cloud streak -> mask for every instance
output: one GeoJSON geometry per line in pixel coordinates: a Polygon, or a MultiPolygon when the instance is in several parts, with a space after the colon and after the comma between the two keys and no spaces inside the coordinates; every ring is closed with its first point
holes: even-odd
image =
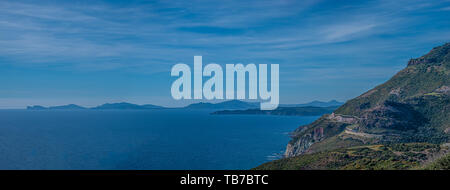
{"type": "MultiPolygon", "coordinates": [[[[119,82],[113,76],[117,75],[138,74],[167,73],[172,65],[181,62],[192,64],[193,55],[203,55],[205,62],[215,62],[219,64],[236,63],[278,63],[285,79],[281,85],[294,86],[314,78],[324,83],[338,79],[343,82],[350,81],[348,75],[363,81],[388,79],[392,73],[403,67],[409,58],[419,56],[433,47],[450,40],[450,18],[448,14],[449,1],[427,0],[402,0],[396,1],[384,0],[362,1],[319,1],[315,0],[297,1],[293,0],[271,1],[267,0],[253,1],[204,1],[200,0],[188,1],[123,1],[107,2],[61,1],[57,2],[44,0],[38,2],[5,0],[0,2],[0,73],[12,70],[33,70],[49,75],[61,72],[78,73],[87,73],[112,80],[111,84],[119,82]],[[365,76],[359,73],[373,71],[365,76]]],[[[11,86],[4,92],[22,91],[11,86]]],[[[160,81],[169,81],[169,76],[161,75],[160,81]]],[[[156,90],[165,88],[154,83],[150,82],[156,90]]],[[[299,93],[304,89],[289,88],[299,93]]],[[[80,83],[89,82],[80,78],[80,83]]],[[[337,87],[331,87],[330,91],[337,90],[337,87]]],[[[99,89],[78,89],[95,91],[99,89]]]]}

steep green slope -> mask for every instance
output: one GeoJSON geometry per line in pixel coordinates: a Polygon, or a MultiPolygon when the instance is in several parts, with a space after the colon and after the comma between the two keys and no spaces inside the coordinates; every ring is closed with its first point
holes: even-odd
{"type": "MultiPolygon", "coordinates": [[[[424,143],[399,143],[401,144],[381,145],[374,145],[360,146],[333,150],[304,155],[290,158],[286,158],[266,163],[253,169],[260,170],[295,170],[318,169],[334,169],[343,170],[366,169],[415,169],[437,154],[444,154],[448,152],[448,147],[434,144],[424,143]]],[[[437,169],[444,169],[445,167],[449,168],[449,155],[445,158],[439,159],[430,166],[430,168],[437,169]]]]}
{"type": "Polygon", "coordinates": [[[450,170],[450,154],[448,154],[438,159],[425,167],[424,168],[424,169],[431,170],[450,170]]]}
{"type": "Polygon", "coordinates": [[[450,134],[450,42],[444,45],[434,48],[427,54],[419,58],[410,60],[407,67],[399,72],[389,80],[356,98],[350,100],[340,107],[333,113],[322,117],[313,123],[299,128],[292,133],[292,138],[287,147],[285,156],[290,157],[308,153],[312,153],[360,145],[414,142],[425,142],[438,144],[448,142],[450,134]]]}

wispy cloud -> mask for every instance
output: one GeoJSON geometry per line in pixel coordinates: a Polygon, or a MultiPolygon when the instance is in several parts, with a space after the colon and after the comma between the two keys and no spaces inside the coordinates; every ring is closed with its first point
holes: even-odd
{"type": "MultiPolygon", "coordinates": [[[[43,0],[38,2],[5,0],[0,2],[0,72],[10,68],[42,69],[41,72],[65,72],[102,74],[110,72],[139,74],[166,73],[173,64],[181,62],[192,63],[193,55],[203,55],[205,62],[228,63],[279,63],[285,79],[281,85],[296,85],[300,82],[316,78],[324,83],[336,80],[344,81],[350,80],[348,76],[366,81],[374,78],[378,80],[387,79],[389,75],[405,65],[409,58],[420,55],[432,47],[450,41],[450,19],[448,13],[450,2],[435,0],[402,0],[344,1],[308,0],[302,1],[290,0],[274,1],[270,0],[248,1],[235,0],[223,1],[196,0],[192,1],[116,1],[112,2],[52,1],[43,0]],[[367,74],[360,74],[370,71],[374,72],[367,74]]],[[[119,82],[109,76],[103,76],[115,82],[119,82]]],[[[167,81],[169,76],[161,75],[165,78],[160,81],[167,81]]],[[[15,90],[4,89],[6,94],[15,90]]]]}
{"type": "MultiPolygon", "coordinates": [[[[67,3],[55,4],[42,3],[36,4],[12,1],[2,1],[0,8],[0,40],[2,56],[18,61],[48,63],[80,64],[79,62],[89,59],[98,60],[97,64],[111,64],[111,66],[103,66],[98,68],[125,67],[132,64],[123,60],[131,59],[135,61],[156,60],[165,57],[172,63],[195,52],[202,53],[226,54],[233,53],[240,54],[244,53],[250,57],[265,55],[269,52],[297,50],[314,46],[345,42],[357,39],[365,40],[372,36],[393,32],[406,25],[401,23],[409,18],[401,17],[408,11],[433,7],[433,2],[409,2],[406,7],[404,3],[394,3],[390,1],[381,1],[360,6],[337,5],[318,15],[314,10],[320,5],[335,4],[335,2],[305,1],[233,1],[221,2],[199,1],[190,2],[178,1],[158,1],[148,4],[132,4],[125,6],[106,4],[96,4],[88,6],[67,3]]],[[[141,63],[135,63],[139,65],[146,65],[141,63]]]]}
{"type": "Polygon", "coordinates": [[[368,24],[362,23],[355,23],[357,24],[351,23],[347,24],[346,22],[346,24],[342,24],[329,27],[323,31],[325,38],[332,41],[337,40],[348,38],[359,34],[361,33],[370,31],[372,29],[377,26],[376,24],[372,24],[372,23],[368,24]]]}

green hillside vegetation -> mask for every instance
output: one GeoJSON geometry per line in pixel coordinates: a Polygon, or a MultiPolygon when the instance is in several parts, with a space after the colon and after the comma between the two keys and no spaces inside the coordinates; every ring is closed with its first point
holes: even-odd
{"type": "MultiPolygon", "coordinates": [[[[416,168],[429,159],[434,155],[444,152],[448,152],[448,148],[439,145],[426,143],[399,143],[401,144],[383,145],[376,145],[358,146],[347,148],[308,154],[291,158],[286,158],[270,162],[257,167],[255,170],[294,170],[317,169],[350,170],[375,170],[412,169],[416,168]]],[[[446,160],[440,161],[430,166],[434,168],[441,167],[446,163],[448,168],[449,157],[448,155],[446,160]]]]}
{"type": "Polygon", "coordinates": [[[442,157],[434,161],[429,164],[428,164],[424,167],[421,169],[432,170],[450,170],[450,154],[447,154],[442,157]]]}

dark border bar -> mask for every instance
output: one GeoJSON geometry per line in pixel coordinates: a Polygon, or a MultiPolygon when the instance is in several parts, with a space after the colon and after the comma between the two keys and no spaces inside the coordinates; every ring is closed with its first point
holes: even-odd
{"type": "Polygon", "coordinates": [[[450,178],[449,171],[362,171],[336,171],[324,170],[318,171],[314,170],[308,171],[257,171],[235,170],[194,170],[190,171],[180,170],[112,170],[32,170],[19,171],[15,170],[13,171],[0,171],[0,178],[7,182],[9,178],[19,179],[25,182],[32,180],[42,183],[49,182],[63,182],[66,184],[77,184],[85,181],[94,182],[99,184],[118,185],[135,185],[139,184],[144,187],[169,187],[186,188],[205,189],[224,189],[240,187],[271,188],[281,187],[286,185],[303,189],[309,187],[334,188],[338,186],[344,187],[358,183],[369,184],[370,187],[386,187],[394,184],[402,186],[412,186],[428,184],[429,185],[436,185],[440,184],[446,186],[450,178]],[[183,185],[183,179],[191,180],[189,183],[185,180],[183,185]]]}

